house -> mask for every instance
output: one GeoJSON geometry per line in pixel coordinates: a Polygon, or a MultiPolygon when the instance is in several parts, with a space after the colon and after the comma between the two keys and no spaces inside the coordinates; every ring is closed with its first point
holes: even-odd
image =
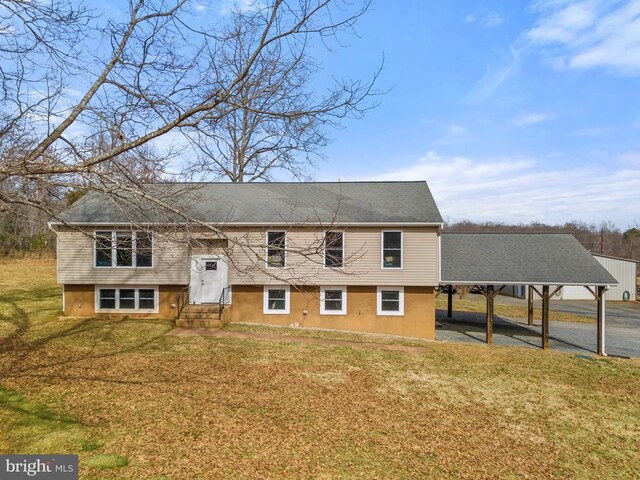
{"type": "Polygon", "coordinates": [[[85,195],[49,225],[57,234],[57,278],[63,289],[63,314],[70,316],[127,315],[131,317],[182,317],[177,321],[199,326],[220,315],[224,322],[244,321],[283,325],[298,325],[435,339],[435,297],[440,277],[440,237],[443,221],[426,182],[414,182],[255,183],[216,183],[158,184],[147,186],[152,200],[143,200],[120,191],[117,204],[111,196],[93,191],[85,195]]]}

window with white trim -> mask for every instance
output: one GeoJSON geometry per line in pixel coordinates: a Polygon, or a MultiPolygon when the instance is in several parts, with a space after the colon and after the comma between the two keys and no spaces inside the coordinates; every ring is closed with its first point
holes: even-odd
{"type": "Polygon", "coordinates": [[[290,310],[290,286],[264,286],[264,297],[263,312],[266,314],[289,314],[290,310]]]}
{"type": "Polygon", "coordinates": [[[403,231],[382,231],[382,268],[398,268],[398,269],[402,268],[403,248],[403,231]]]}
{"type": "Polygon", "coordinates": [[[155,309],[155,289],[138,289],[138,309],[155,309]]]}
{"type": "Polygon", "coordinates": [[[113,232],[109,231],[105,232],[96,232],[95,237],[95,267],[112,267],[113,258],[112,260],[113,247],[112,242],[113,232]]]}
{"type": "Polygon", "coordinates": [[[157,288],[131,288],[129,287],[115,288],[98,288],[96,296],[97,298],[97,311],[148,311],[155,312],[157,308],[157,288]]]}
{"type": "Polygon", "coordinates": [[[132,309],[130,310],[136,309],[136,289],[118,289],[118,299],[119,303],[118,305],[118,309],[132,309]]]}
{"type": "Polygon", "coordinates": [[[321,287],[320,296],[320,313],[324,315],[346,315],[347,311],[347,290],[346,286],[332,287],[326,286],[328,287],[321,287]]]}
{"type": "Polygon", "coordinates": [[[267,233],[267,267],[282,268],[286,266],[286,231],[271,231],[267,233]]]}
{"type": "Polygon", "coordinates": [[[324,266],[328,268],[342,268],[344,265],[344,232],[340,231],[326,231],[324,238],[324,266]]]}
{"type": "Polygon", "coordinates": [[[95,234],[95,240],[94,244],[95,250],[95,267],[127,267],[148,268],[153,266],[153,238],[151,233],[136,231],[97,231],[95,234]]]}
{"type": "Polygon", "coordinates": [[[99,289],[99,309],[103,310],[107,309],[108,310],[116,309],[116,304],[117,294],[116,296],[117,289],[99,289]]]}
{"type": "Polygon", "coordinates": [[[384,316],[388,315],[395,316],[400,316],[404,315],[404,287],[377,287],[377,315],[384,316]]]}

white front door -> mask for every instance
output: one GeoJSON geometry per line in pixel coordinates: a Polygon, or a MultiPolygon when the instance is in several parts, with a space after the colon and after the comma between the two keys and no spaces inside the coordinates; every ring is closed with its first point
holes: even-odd
{"type": "Polygon", "coordinates": [[[190,292],[190,303],[200,304],[203,303],[215,303],[219,301],[223,288],[227,287],[228,275],[228,268],[226,258],[222,256],[212,255],[194,255],[192,258],[190,292]]]}

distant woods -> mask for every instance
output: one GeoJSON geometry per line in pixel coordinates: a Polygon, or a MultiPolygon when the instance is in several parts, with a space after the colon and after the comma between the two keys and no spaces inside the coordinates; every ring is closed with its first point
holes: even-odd
{"type": "Polygon", "coordinates": [[[445,231],[456,232],[507,232],[538,233],[542,232],[551,233],[570,233],[580,241],[585,248],[593,253],[624,258],[634,259],[640,261],[640,226],[622,230],[618,228],[611,222],[604,222],[600,225],[577,221],[568,222],[562,225],[552,225],[541,223],[522,224],[512,225],[493,222],[477,223],[469,221],[462,221],[445,225],[445,231]]]}
{"type": "MultiPolygon", "coordinates": [[[[50,214],[39,208],[27,205],[15,205],[12,209],[0,210],[0,257],[41,257],[54,256],[56,247],[55,235],[48,227],[48,222],[51,218],[50,214]]],[[[38,196],[40,202],[45,202],[50,210],[58,212],[66,208],[83,196],[87,190],[81,188],[53,193],[44,189],[37,193],[32,192],[31,195],[38,196]]],[[[20,185],[20,188],[27,188],[27,185],[20,185]]]]}

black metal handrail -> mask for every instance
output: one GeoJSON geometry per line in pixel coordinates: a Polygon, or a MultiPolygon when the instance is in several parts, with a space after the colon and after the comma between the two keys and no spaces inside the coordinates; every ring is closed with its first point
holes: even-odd
{"type": "Polygon", "coordinates": [[[230,292],[231,287],[229,286],[223,288],[219,299],[219,320],[221,320],[225,305],[229,303],[229,299],[228,295],[230,292]]]}
{"type": "Polygon", "coordinates": [[[180,292],[178,296],[177,305],[177,318],[179,319],[182,311],[184,308],[189,302],[189,286],[183,288],[180,292]]]}

